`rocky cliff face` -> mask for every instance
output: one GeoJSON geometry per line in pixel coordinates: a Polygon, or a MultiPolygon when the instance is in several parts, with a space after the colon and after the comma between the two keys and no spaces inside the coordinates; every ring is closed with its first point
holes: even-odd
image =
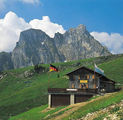
{"type": "Polygon", "coordinates": [[[11,53],[1,52],[0,55],[0,71],[9,69],[13,69],[14,68],[13,63],[11,57],[11,53]]]}
{"type": "Polygon", "coordinates": [[[49,63],[62,61],[63,58],[60,56],[54,42],[54,40],[47,35],[42,31],[41,30],[29,29],[31,30],[24,31],[20,34],[20,38],[19,41],[16,46],[12,53],[12,60],[14,64],[14,68],[25,67],[25,66],[29,66],[41,63],[49,63]]]}
{"type": "Polygon", "coordinates": [[[68,61],[72,60],[76,60],[86,58],[102,56],[106,56],[110,54],[110,52],[106,49],[108,48],[103,47],[99,42],[92,37],[86,29],[87,28],[83,25],[79,25],[77,28],[73,28],[68,30],[65,34],[56,33],[54,39],[59,52],[64,55],[65,59],[68,61]]]}
{"type": "Polygon", "coordinates": [[[84,25],[80,25],[76,28],[72,28],[67,31],[63,34],[57,33],[55,34],[54,38],[50,38],[47,34],[40,30],[32,29],[31,29],[21,32],[19,42],[17,43],[15,48],[12,53],[12,57],[11,57],[14,68],[24,67],[27,66],[34,65],[40,63],[45,63],[62,62],[66,61],[75,60],[93,57],[104,56],[110,55],[111,53],[97,41],[91,36],[84,25]]]}

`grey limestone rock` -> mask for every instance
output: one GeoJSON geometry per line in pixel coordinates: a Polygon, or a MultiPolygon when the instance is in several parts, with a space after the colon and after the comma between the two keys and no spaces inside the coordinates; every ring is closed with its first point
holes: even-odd
{"type": "Polygon", "coordinates": [[[57,33],[55,34],[54,38],[50,38],[46,33],[40,30],[34,29],[24,30],[26,31],[21,32],[19,40],[19,42],[17,42],[16,46],[11,54],[8,53],[4,54],[4,57],[1,58],[1,56],[3,56],[3,53],[0,54],[0,63],[1,63],[2,60],[2,64],[0,64],[0,66],[2,66],[1,69],[17,68],[35,65],[37,64],[44,63],[63,62],[68,61],[81,59],[93,57],[104,56],[111,55],[111,54],[106,47],[102,46],[98,41],[94,39],[86,29],[86,28],[84,25],[80,25],[76,28],[72,28],[67,31],[63,34],[57,33]],[[4,58],[5,60],[5,61],[3,60],[4,58]],[[8,60],[5,59],[7,58],[8,60]]]}
{"type": "Polygon", "coordinates": [[[0,55],[0,71],[11,69],[13,69],[14,68],[13,63],[11,58],[12,54],[10,53],[5,52],[1,52],[0,55]]]}
{"type": "Polygon", "coordinates": [[[67,31],[63,35],[59,33],[55,34],[55,35],[54,39],[59,52],[63,55],[64,55],[64,56],[67,61],[74,60],[82,59],[87,58],[93,57],[104,56],[111,55],[111,54],[106,47],[102,46],[98,41],[94,39],[86,29],[87,28],[83,25],[80,25],[76,28],[72,28],[67,31]]]}
{"type": "Polygon", "coordinates": [[[47,34],[40,30],[32,29],[31,29],[21,32],[19,41],[16,46],[12,53],[12,59],[14,64],[14,68],[16,68],[28,66],[34,65],[42,63],[49,63],[62,61],[62,59],[58,52],[53,39],[48,36],[47,34]]]}

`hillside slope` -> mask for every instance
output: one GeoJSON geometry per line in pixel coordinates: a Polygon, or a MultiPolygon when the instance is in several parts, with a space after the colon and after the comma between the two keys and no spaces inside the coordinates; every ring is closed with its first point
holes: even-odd
{"type": "Polygon", "coordinates": [[[123,112],[123,98],[122,93],[123,95],[123,90],[119,91],[121,92],[111,93],[106,94],[103,96],[97,96],[94,98],[93,96],[93,99],[86,102],[78,103],[73,105],[61,107],[53,108],[47,108],[47,106],[46,105],[41,107],[35,108],[31,110],[21,114],[14,117],[12,117],[8,120],[74,120],[78,119],[85,120],[103,120],[104,116],[106,118],[112,117],[110,118],[113,119],[112,115],[113,117],[115,114],[115,119],[113,120],[118,120],[123,119],[122,110],[123,112]]]}
{"type": "Polygon", "coordinates": [[[37,106],[41,106],[42,105],[47,104],[47,88],[50,87],[64,88],[68,87],[68,78],[64,75],[67,73],[83,65],[88,67],[93,68],[93,63],[95,62],[100,68],[104,69],[106,75],[117,82],[123,83],[123,73],[122,75],[123,67],[123,55],[113,55],[111,56],[94,58],[81,60],[77,61],[73,61],[65,63],[55,63],[56,66],[59,67],[60,72],[59,73],[60,77],[58,79],[58,73],[55,72],[51,73],[48,72],[49,66],[48,64],[43,65],[45,64],[40,65],[45,68],[44,72],[38,73],[33,72],[33,75],[26,77],[25,74],[26,73],[33,71],[34,67],[32,66],[24,68],[7,71],[3,72],[7,75],[2,78],[4,79],[0,79],[0,118],[4,120],[9,118],[10,117],[28,110],[37,106]]]}

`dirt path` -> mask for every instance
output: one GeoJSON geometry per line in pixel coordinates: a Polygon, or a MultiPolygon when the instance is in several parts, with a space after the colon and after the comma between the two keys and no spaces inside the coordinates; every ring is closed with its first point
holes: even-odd
{"type": "MultiPolygon", "coordinates": [[[[71,114],[75,111],[77,110],[83,106],[85,106],[86,104],[91,103],[97,100],[99,100],[102,99],[102,97],[104,98],[105,97],[105,98],[113,94],[115,94],[115,93],[109,93],[104,95],[104,96],[101,96],[97,98],[90,101],[87,101],[87,102],[77,103],[78,104],[71,105],[63,109],[62,109],[56,112],[53,115],[58,114],[59,112],[61,112],[61,111],[65,111],[63,114],[57,116],[50,119],[50,120],[63,120],[63,118],[64,118],[70,115],[71,114]],[[69,108],[71,108],[70,110],[69,108]],[[68,110],[67,109],[68,109],[68,110]],[[66,110],[66,111],[65,110],[66,110]]],[[[89,120],[91,120],[90,118],[89,120]]],[[[84,119],[87,120],[87,119],[84,119]]]]}

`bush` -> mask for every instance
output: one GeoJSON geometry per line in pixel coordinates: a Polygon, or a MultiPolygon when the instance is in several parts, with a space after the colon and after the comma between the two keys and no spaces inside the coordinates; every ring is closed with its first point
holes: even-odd
{"type": "Polygon", "coordinates": [[[34,71],[37,73],[40,73],[45,71],[45,68],[41,66],[38,65],[40,64],[36,64],[34,67],[34,71]]]}

